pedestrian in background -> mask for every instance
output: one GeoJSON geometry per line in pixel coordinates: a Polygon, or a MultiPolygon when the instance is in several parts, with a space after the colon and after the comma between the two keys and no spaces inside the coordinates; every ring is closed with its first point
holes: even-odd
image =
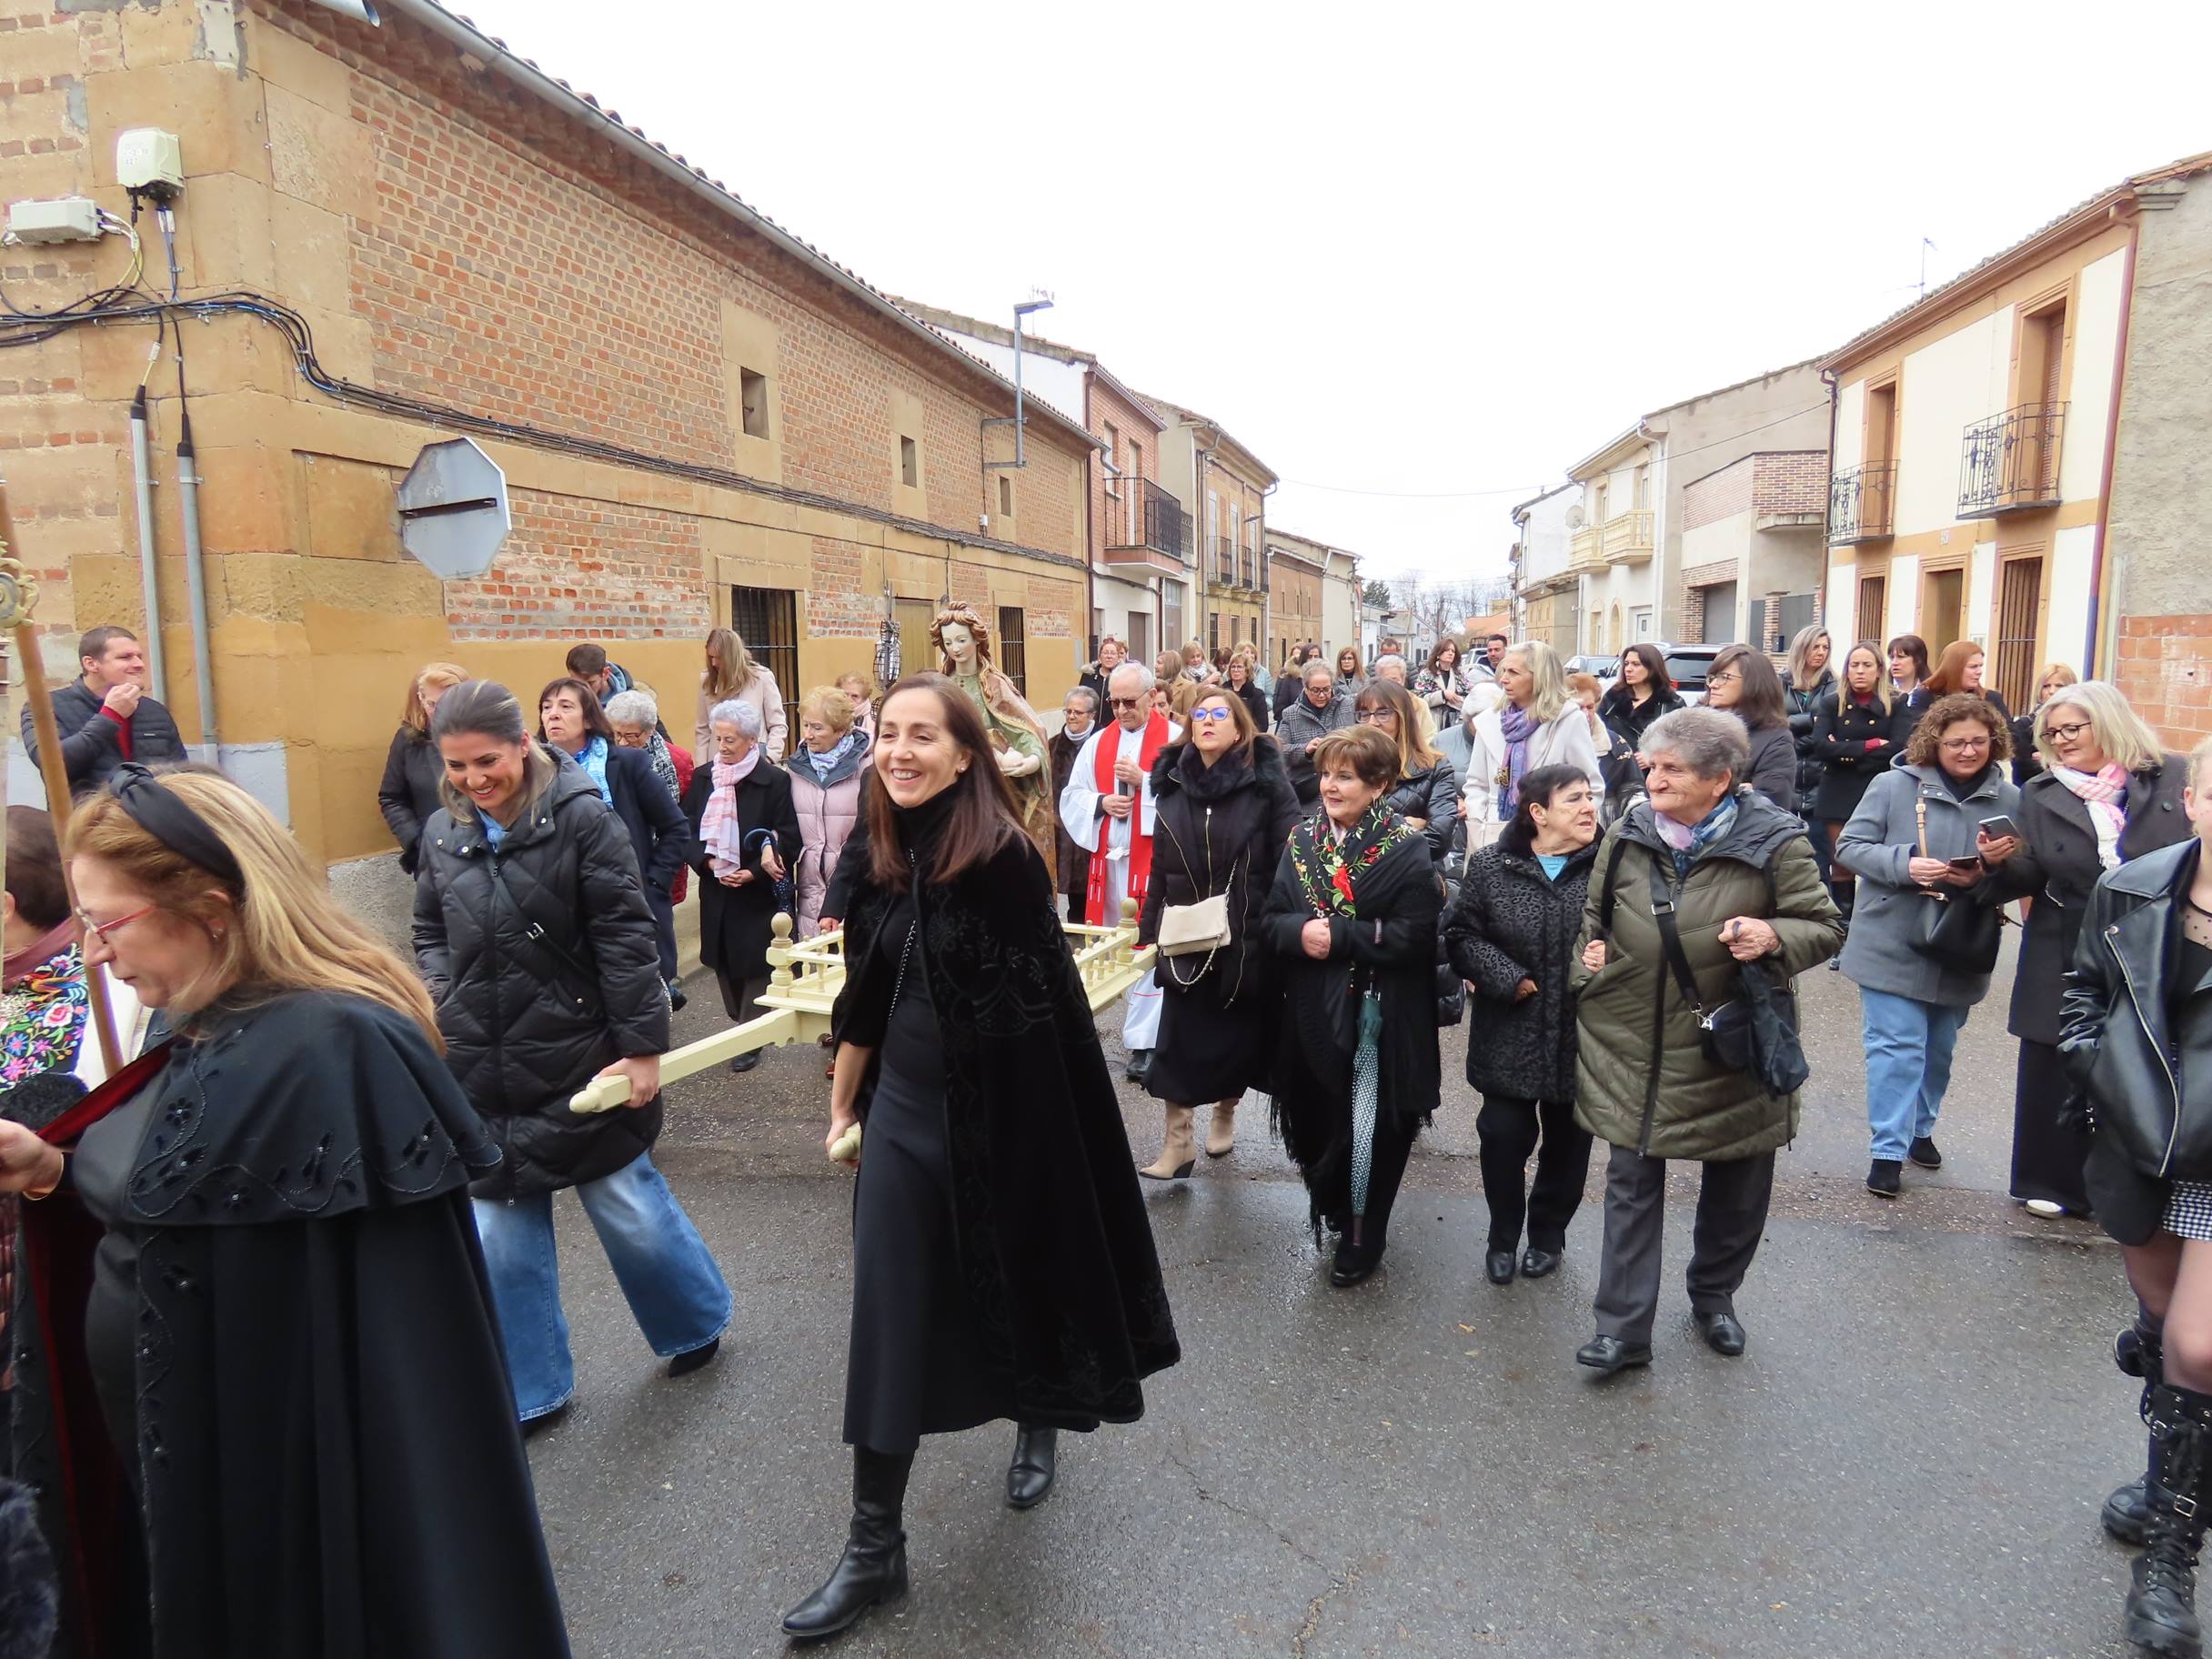
{"type": "Polygon", "coordinates": [[[1901,749],[1908,739],[1914,728],[1933,699],[1926,683],[1931,671],[1928,646],[1920,636],[1907,633],[1890,639],[1886,649],[1886,663],[1894,706],[1902,719],[1896,739],[1901,749]]]}
{"type": "Polygon", "coordinates": [[[2068,664],[2054,662],[2046,666],[2038,676],[2036,708],[2013,719],[2015,751],[2015,781],[2025,789],[2026,783],[2044,769],[2036,730],[2036,715],[2062,689],[2080,682],[2080,677],[2068,664]]]}
{"type": "Polygon", "coordinates": [[[714,709],[732,699],[751,704],[760,718],[760,741],[771,764],[780,762],[788,744],[788,716],[773,673],[752,659],[740,637],[732,628],[718,628],[709,631],[706,642],[706,669],[701,676],[692,753],[702,763],[712,749],[710,718],[714,709]]]}
{"type": "Polygon", "coordinates": [[[1946,646],[1925,687],[1931,700],[1961,692],[1984,697],[2009,725],[2014,717],[1999,692],[1985,685],[1986,654],[1982,647],[1971,641],[1961,639],[1946,646]]]}
{"type": "Polygon", "coordinates": [[[1872,640],[1862,640],[1847,652],[1843,679],[1834,698],[1818,706],[1814,739],[1823,761],[1823,778],[1815,800],[1815,814],[1830,847],[1829,880],[1834,899],[1847,928],[1853,918],[1856,889],[1852,871],[1833,857],[1836,840],[1875,779],[1889,769],[1900,747],[1899,725],[1914,718],[1894,705],[1879,650],[1872,640]]]}
{"type": "MultiPolygon", "coordinates": [[[[615,746],[644,753],[680,818],[680,802],[696,767],[690,753],[669,741],[653,693],[638,687],[615,695],[605,709],[615,746]]],[[[663,962],[672,1010],[681,1011],[689,999],[676,972],[672,910],[667,919],[663,962]]],[[[679,862],[669,879],[668,896],[671,907],[682,904],[688,896],[689,873],[688,861],[679,862]]],[[[652,860],[640,851],[641,873],[652,860]]],[[[656,909],[657,927],[661,919],[656,909]]]]}
{"type": "Polygon", "coordinates": [[[1993,873],[1986,896],[1993,903],[2023,898],[2030,901],[2009,1008],[2008,1031],[2019,1040],[2010,1194],[2037,1215],[2086,1214],[2090,1207],[2084,1171],[2090,1144],[2056,1045],[2065,978],[2076,955],[2082,919],[2097,878],[2157,849],[2178,844],[2193,836],[2186,801],[2187,763],[2168,752],[2114,686],[2095,680],[2056,688],[2035,715],[2036,739],[2047,762],[2020,792],[2016,819],[2023,847],[1993,873]]]}
{"type": "Polygon", "coordinates": [[[1111,674],[1128,657],[1127,648],[1116,635],[1105,634],[1100,638],[1095,662],[1085,667],[1079,675],[1078,684],[1092,693],[1095,709],[1102,709],[1105,706],[1106,687],[1111,674]]]}
{"type": "Polygon", "coordinates": [[[1420,729],[1421,708],[1407,689],[1393,680],[1378,679],[1370,682],[1354,701],[1354,722],[1375,729],[1390,739],[1398,756],[1397,778],[1384,804],[1423,836],[1433,860],[1440,867],[1452,847],[1459,812],[1459,776],[1449,761],[1423,738],[1420,729]]]}
{"type": "Polygon", "coordinates": [[[1475,717],[1462,809],[1469,824],[1468,844],[1471,850],[1496,839],[1518,806],[1518,780],[1529,771],[1561,763],[1578,767],[1596,789],[1604,784],[1588,722],[1582,707],[1568,697],[1563,667],[1555,651],[1543,641],[1528,640],[1511,646],[1498,662],[1495,681],[1503,700],[1475,717]]]}
{"type": "Polygon", "coordinates": [[[799,703],[800,741],[792,750],[787,767],[792,808],[799,830],[799,850],[794,869],[797,937],[811,939],[820,930],[821,903],[846,842],[860,819],[862,786],[870,767],[871,739],[859,725],[857,709],[844,693],[833,688],[817,688],[799,703]]]}
{"type": "Polygon", "coordinates": [[[1632,745],[1604,722],[1600,710],[1604,691],[1595,675],[1578,671],[1564,677],[1570,695],[1586,714],[1600,769],[1601,788],[1598,795],[1601,827],[1614,822],[1643,790],[1643,771],[1632,745]]]}
{"type": "Polygon", "coordinates": [[[1249,653],[1240,653],[1231,657],[1223,682],[1244,704],[1256,732],[1265,733],[1270,729],[1270,708],[1267,697],[1253,679],[1253,662],[1249,653]]]}
{"type": "MultiPolygon", "coordinates": [[[[758,706],[735,698],[710,709],[709,722],[714,747],[696,772],[682,806],[693,845],[693,866],[701,881],[700,953],[702,963],[715,972],[728,1018],[735,1024],[754,1019],[770,974],[766,954],[772,939],[772,917],[785,903],[777,893],[799,857],[802,842],[789,772],[767,762],[758,706]]],[[[741,1075],[759,1064],[761,1051],[755,1049],[733,1057],[729,1070],[741,1075]]]]}
{"type": "Polygon", "coordinates": [[[2146,1382],[2141,1413],[2150,1430],[2150,1462],[2139,1524],[2145,1550],[2133,1564],[2125,1613],[2127,1639],[2162,1655],[2199,1654],[2204,1635],[2195,1604],[2195,1571],[2212,1507],[2212,743],[2203,743],[2189,757],[2187,807],[2194,836],[2104,870],[2092,887],[2063,995],[2058,1043],[2091,1131],[2085,1184],[2099,1224],[2120,1245],[2139,1305],[2135,1366],[2146,1382]]]}
{"type": "Polygon", "coordinates": [[[853,1208],[853,1280],[842,1439],[852,1447],[853,1511],[843,1554],[825,1583],[783,1617],[785,1634],[808,1640],[842,1630],[909,1587],[903,1498],[920,1439],[1010,1419],[1017,1426],[1004,1502],[1024,1511],[1043,1501],[1055,1481],[1058,1431],[1088,1432],[1143,1415],[1142,1380],[1178,1361],[1179,1349],[1154,1246],[1092,1012],[1050,903],[1051,879],[1028,835],[974,701],[946,677],[922,673],[895,685],[882,708],[867,801],[867,867],[851,891],[827,1147],[864,1124],[853,1208]]]}
{"type": "MultiPolygon", "coordinates": [[[[1103,693],[1094,693],[1086,683],[1071,688],[1063,700],[1061,727],[1047,742],[1054,801],[1058,802],[1064,794],[1075,759],[1097,725],[1104,706],[1103,693]]],[[[1064,820],[1056,825],[1058,859],[1056,883],[1058,894],[1067,901],[1065,915],[1069,920],[1082,922],[1089,872],[1089,854],[1069,835],[1064,820]]]]}
{"type": "Polygon", "coordinates": [[[1814,805],[1825,770],[1817,734],[1820,706],[1835,695],[1836,684],[1832,666],[1832,638],[1826,629],[1812,625],[1799,630],[1791,642],[1786,668],[1782,676],[1790,731],[1797,754],[1796,792],[1800,814],[1805,819],[1824,880],[1830,880],[1830,847],[1814,805]]]}
{"type": "Polygon", "coordinates": [[[1536,1279],[1556,1271],[1588,1173],[1594,1137],[1574,1118],[1575,1019],[1571,976],[1598,834],[1597,798],[1578,769],[1553,765],[1527,773],[1513,819],[1496,843],[1472,855],[1443,927],[1452,962],[1476,1001],[1468,1021],[1467,1080],[1483,1100],[1476,1123],[1483,1191],[1490,1216],[1485,1267],[1489,1282],[1503,1286],[1519,1272],[1536,1279]],[[1538,1161],[1532,1191],[1525,1171],[1532,1153],[1538,1161]],[[1525,1223],[1528,1249],[1516,1263],[1525,1223]]]}
{"type": "Polygon", "coordinates": [[[662,1127],[659,1058],[669,1047],[669,1012],[650,910],[628,832],[589,774],[526,735],[520,706],[504,686],[474,680],[446,692],[431,729],[447,766],[446,805],[427,827],[412,927],[416,960],[435,1002],[450,1067],[502,1154],[498,1166],[470,1187],[519,1416],[527,1425],[564,1411],[574,1393],[573,1365],[560,1299],[551,1195],[574,1188],[647,1342],[678,1377],[711,1362],[731,1315],[731,1295],[704,1243],[649,1156],[662,1127]],[[632,1091],[628,1108],[596,1114],[574,1113],[568,1102],[594,1076],[622,1075],[632,1091]]]}
{"type": "Polygon", "coordinates": [[[401,870],[412,878],[418,867],[418,849],[422,830],[441,805],[442,760],[429,737],[430,719],[443,692],[470,678],[466,669],[451,663],[433,662],[421,669],[411,680],[400,723],[389,749],[377,796],[380,811],[398,847],[401,870]]]}
{"type": "Polygon", "coordinates": [[[1870,1141],[1869,1191],[1886,1199],[1900,1196],[1903,1161],[1933,1171],[1944,1161],[1931,1136],[1949,1082],[1956,1035],[1987,991],[1992,974],[1925,950],[1939,902],[1976,903],[1974,889],[2019,849],[2016,836],[1992,836],[1982,824],[2001,817],[2017,821],[2018,790],[2009,780],[2009,723],[1975,693],[1956,693],[1934,702],[1915,729],[1902,762],[1875,779],[1835,843],[1835,861],[1857,877],[1861,900],[1841,958],[1843,973],[1860,985],[1870,1141]]]}
{"type": "Polygon", "coordinates": [[[1276,737],[1285,759],[1286,769],[1302,808],[1311,809],[1320,799],[1314,756],[1322,738],[1353,724],[1354,692],[1347,692],[1327,663],[1310,658],[1303,669],[1302,694],[1287,707],[1276,726],[1276,737]]]}
{"type": "Polygon", "coordinates": [[[1181,650],[1182,678],[1202,684],[1212,684],[1219,679],[1219,672],[1209,659],[1207,650],[1202,642],[1194,639],[1184,644],[1181,650]]]}
{"type": "Polygon", "coordinates": [[[1639,641],[1625,648],[1619,661],[1619,678],[1601,700],[1600,712],[1607,726],[1624,739],[1633,749],[1640,749],[1643,735],[1656,719],[1685,705],[1669,676],[1664,653],[1654,645],[1639,641]]]}
{"type": "Polygon", "coordinates": [[[876,709],[879,694],[874,679],[869,673],[849,672],[839,676],[833,682],[834,688],[844,694],[853,704],[855,726],[872,739],[876,709]]]}
{"type": "Polygon", "coordinates": [[[1362,669],[1358,650],[1349,644],[1339,651],[1335,664],[1335,674],[1339,690],[1350,696],[1355,696],[1366,682],[1367,676],[1362,669]]]}
{"type": "Polygon", "coordinates": [[[612,726],[588,683],[571,678],[550,681],[539,696],[540,738],[558,752],[569,758],[589,779],[628,834],[644,895],[653,920],[663,985],[674,985],[679,972],[673,919],[673,884],[692,850],[681,814],[645,750],[617,745],[612,726]]]}
{"type": "Polygon", "coordinates": [[[1460,647],[1455,638],[1446,636],[1436,643],[1421,672],[1416,676],[1412,689],[1427,706],[1437,729],[1447,729],[1460,720],[1468,684],[1460,666],[1460,647]]]}
{"type": "Polygon", "coordinates": [[[1263,924],[1286,980],[1285,1036],[1272,1091],[1277,1129],[1306,1186],[1315,1242],[1338,1235],[1329,1282],[1339,1287],[1356,1285],[1372,1274],[1385,1252],[1389,1220],[1414,1140],[1441,1099],[1434,966],[1442,893],[1425,838],[1388,808],[1385,798],[1398,777],[1396,744],[1370,726],[1322,737],[1314,754],[1322,809],[1295,827],[1275,872],[1263,924]]]}
{"type": "Polygon", "coordinates": [[[472,1176],[498,1179],[502,1155],[438,1054],[439,1032],[423,981],[333,901],[325,877],[268,810],[230,780],[204,769],[156,776],[131,763],[75,809],[67,840],[86,960],[133,986],[166,1021],[165,1040],[40,1133],[0,1121],[0,1191],[23,1195],[29,1318],[16,1327],[16,1475],[40,1497],[44,1531],[66,1561],[64,1652],[74,1654],[405,1654],[436,1659],[557,1659],[568,1650],[466,1197],[472,1176]]]}
{"type": "Polygon", "coordinates": [[[1302,694],[1305,668],[1310,659],[1310,653],[1305,646],[1293,646],[1283,669],[1277,676],[1271,698],[1271,710],[1274,722],[1279,723],[1283,713],[1292,701],[1302,694]]]}
{"type": "Polygon", "coordinates": [[[1708,1347],[1727,1357],[1743,1353],[1747,1339],[1733,1302],[1756,1252],[1768,1214],[1775,1151],[1796,1135],[1798,1095],[1774,1096],[1757,1076],[1726,1067],[1706,1053],[1703,1022],[1673,975],[1661,916],[1676,934],[1701,1006],[1714,1009],[1738,997],[1738,973],[1768,960],[1790,979],[1835,952],[1843,933],[1797,820],[1747,788],[1748,734],[1733,717],[1699,707],[1664,715],[1644,734],[1648,795],[1606,834],[1586,898],[1580,963],[1569,975],[1577,995],[1576,1121],[1609,1143],[1604,1249],[1595,1306],[1597,1334],[1576,1353],[1577,1362],[1605,1374],[1648,1363],[1659,1288],[1666,1161],[1693,1159],[1704,1166],[1687,1283],[1693,1315],[1708,1347]]]}
{"type": "Polygon", "coordinates": [[[1794,815],[1797,810],[1796,748],[1789,728],[1786,697],[1779,677],[1765,655],[1744,645],[1724,647],[1709,665],[1705,706],[1724,709],[1744,722],[1751,741],[1747,782],[1776,807],[1794,815]]]}
{"type": "Polygon", "coordinates": [[[1151,783],[1157,830],[1139,932],[1140,946],[1158,944],[1169,911],[1222,899],[1228,936],[1207,949],[1161,956],[1156,970],[1161,998],[1159,1035],[1143,1086],[1164,1103],[1164,1143],[1159,1159],[1138,1172],[1152,1180],[1186,1180],[1195,1163],[1194,1108],[1212,1102],[1206,1153],[1216,1160],[1233,1151],[1236,1106],[1248,1088],[1265,1091],[1282,1021],[1279,983],[1261,922],[1275,865],[1301,811],[1276,745],[1254,729],[1246,702],[1230,687],[1213,687],[1200,692],[1182,739],[1164,749],[1152,766],[1151,783]]]}
{"type": "MultiPolygon", "coordinates": [[[[80,796],[100,787],[124,761],[156,766],[186,759],[186,752],[170,710],[144,691],[149,671],[144,648],[131,629],[105,624],[87,630],[78,642],[79,678],[52,693],[52,709],[61,744],[63,762],[72,793],[80,796]]],[[[31,709],[27,699],[20,717],[21,739],[32,766],[42,765],[31,709]]]]}

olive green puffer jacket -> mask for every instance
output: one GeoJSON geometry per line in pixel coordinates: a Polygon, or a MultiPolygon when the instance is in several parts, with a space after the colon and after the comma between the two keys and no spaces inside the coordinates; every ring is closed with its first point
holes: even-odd
{"type": "MultiPolygon", "coordinates": [[[[1614,897],[1607,964],[1594,974],[1581,965],[1579,951],[1570,977],[1578,993],[1577,1120],[1612,1145],[1634,1147],[1651,1157],[1718,1161],[1744,1158],[1775,1149],[1795,1138],[1798,1098],[1770,1096],[1753,1076],[1716,1066],[1704,1056],[1699,1026],[1668,969],[1653,907],[1654,852],[1668,860],[1648,802],[1639,802],[1607,833],[1591,878],[1581,942],[1600,937],[1606,870],[1614,867],[1614,897]]],[[[1737,964],[1718,938],[1723,923],[1740,916],[1767,920],[1781,939],[1780,965],[1793,977],[1835,955],[1843,943],[1844,926],[1822,880],[1801,820],[1746,789],[1738,793],[1736,820],[1721,840],[1702,850],[1675,895],[1676,922],[1701,998],[1709,1010],[1731,1000],[1737,964]]]]}

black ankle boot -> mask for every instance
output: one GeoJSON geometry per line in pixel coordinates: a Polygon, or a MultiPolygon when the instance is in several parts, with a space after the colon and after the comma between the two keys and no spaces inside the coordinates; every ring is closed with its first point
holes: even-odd
{"type": "Polygon", "coordinates": [[[2126,1602],[2124,1632],[2128,1641],[2170,1659],[2201,1659],[2203,1634],[2194,1604],[2195,1572],[2206,1526],[2207,1453],[2212,1453],[2212,1396],[2159,1382],[2151,1392],[2148,1426],[2158,1449],[2157,1477],[2147,1483],[2148,1512],[2145,1549],[2134,1564],[2131,1588],[2126,1602]]]}
{"type": "MultiPolygon", "coordinates": [[[[2157,1436],[2149,1437],[2147,1473],[2111,1493],[2103,1505],[2100,1521],[2108,1534],[2118,1541],[2138,1548],[2146,1542],[2148,1522],[2147,1486],[2159,1477],[2161,1456],[2157,1436]]],[[[2124,1373],[2144,1380],[2139,1411],[2147,1423],[2152,1391],[2162,1380],[2161,1332],[2140,1318],[2116,1342],[2116,1362],[2124,1373]]]]}
{"type": "Polygon", "coordinates": [[[1007,1503],[1016,1510],[1028,1510],[1041,1503],[1050,1491],[1056,1474],[1056,1429],[1018,1425],[1015,1445],[1007,1477],[1007,1503]]]}
{"type": "Polygon", "coordinates": [[[784,1616],[780,1626],[786,1634],[803,1641],[825,1637],[848,1628],[873,1606],[903,1595],[910,1585],[902,1520],[903,1499],[914,1454],[889,1454],[854,1447],[854,1509],[848,1542],[840,1561],[824,1584],[784,1616]]]}

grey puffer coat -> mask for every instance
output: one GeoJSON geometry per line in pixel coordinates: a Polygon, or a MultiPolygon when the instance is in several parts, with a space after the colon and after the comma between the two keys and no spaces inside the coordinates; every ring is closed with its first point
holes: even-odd
{"type": "MultiPolygon", "coordinates": [[[[1875,778],[1835,844],[1835,860],[1859,879],[1858,892],[1848,940],[1842,953],[1841,970],[1863,987],[1942,1007],[1970,1007],[1986,997],[1991,976],[1962,973],[1920,953],[1914,942],[1925,938],[1937,902],[1909,879],[1909,862],[1919,854],[1917,807],[1925,802],[1927,857],[1947,860],[1975,855],[1979,819],[2003,814],[2017,817],[2019,793],[2002,763],[1993,765],[1964,802],[1956,799],[1935,766],[1899,766],[1875,778]]],[[[1968,903],[1977,899],[1972,889],[1946,889],[1968,903]]]]}
{"type": "Polygon", "coordinates": [[[1277,722],[1274,733],[1285,763],[1287,773],[1301,803],[1311,808],[1319,799],[1319,784],[1311,755],[1305,746],[1315,739],[1353,724],[1353,695],[1340,689],[1326,709],[1316,709],[1302,692],[1289,704],[1277,722]]]}
{"type": "Polygon", "coordinates": [[[1556,879],[1547,878],[1531,850],[1511,830],[1500,841],[1472,855],[1443,929],[1453,967],[1476,991],[1468,1020],[1467,1079],[1478,1092],[1550,1101],[1571,1101],[1575,1089],[1575,998],[1569,984],[1597,841],[1571,855],[1556,879]],[[1536,984],[1536,993],[1523,999],[1515,993],[1524,979],[1536,984]]]}
{"type": "Polygon", "coordinates": [[[1785,975],[1796,976],[1835,954],[1843,939],[1843,922],[1821,879],[1803,823],[1747,789],[1738,791],[1736,820],[1723,836],[1702,850],[1679,886],[1672,884],[1671,863],[1647,800],[1634,806],[1602,843],[1591,880],[1581,940],[1568,977],[1577,994],[1576,1121],[1603,1140],[1659,1158],[1730,1161],[1773,1150],[1795,1138],[1798,1096],[1775,1098],[1754,1076],[1718,1066],[1704,1055],[1699,1024],[1669,972],[1653,905],[1656,852],[1673,890],[1678,928],[1701,1000],[1710,1009],[1732,999],[1738,965],[1719,940],[1720,926],[1739,915],[1768,920],[1782,943],[1775,961],[1785,975]],[[1605,877],[1616,843],[1622,844],[1606,964],[1594,973],[1580,963],[1580,945],[1601,936],[1605,877]]]}
{"type": "Polygon", "coordinates": [[[615,1173],[652,1147],[662,1123],[661,1102],[586,1116],[569,1111],[570,1095],[618,1058],[660,1054],[669,1046],[669,1000],[660,976],[656,932],[628,832],[585,771],[538,747],[530,757],[534,785],[542,767],[558,768],[530,813],[510,829],[495,854],[475,813],[459,819],[442,808],[425,828],[413,921],[414,953],[437,1008],[449,1065],[504,1157],[498,1170],[470,1189],[477,1198],[505,1199],[565,1188],[615,1173]]]}

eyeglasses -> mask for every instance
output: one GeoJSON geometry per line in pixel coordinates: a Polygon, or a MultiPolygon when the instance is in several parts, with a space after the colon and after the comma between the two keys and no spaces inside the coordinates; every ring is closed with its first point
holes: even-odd
{"type": "Polygon", "coordinates": [[[2046,735],[2057,741],[2071,742],[2093,729],[2091,722],[2079,722],[2062,725],[2055,723],[2047,724],[2045,729],[2046,735]]]}
{"type": "Polygon", "coordinates": [[[1731,670],[1709,675],[1706,681],[1708,687],[1738,683],[1743,676],[1737,671],[1731,670]]]}
{"type": "Polygon", "coordinates": [[[1395,715],[1393,711],[1387,709],[1367,709],[1355,712],[1355,719],[1356,723],[1375,724],[1394,722],[1395,715]]]}
{"type": "Polygon", "coordinates": [[[1110,706],[1117,709],[1129,708],[1135,708],[1142,705],[1147,699],[1141,697],[1115,697],[1110,696],[1108,701],[1110,706]]]}
{"type": "Polygon", "coordinates": [[[1191,709],[1190,717],[1192,721],[1228,721],[1233,719],[1233,710],[1217,704],[1191,709]]]}
{"type": "Polygon", "coordinates": [[[89,934],[98,939],[103,945],[108,945],[110,934],[159,909],[158,905],[150,904],[135,911],[104,923],[94,920],[81,906],[75,908],[74,914],[81,927],[89,934]]]}
{"type": "Polygon", "coordinates": [[[1977,739],[1947,739],[1941,742],[1939,747],[1944,752],[1961,755],[1983,751],[1990,747],[1991,739],[1986,736],[1977,739]]]}

